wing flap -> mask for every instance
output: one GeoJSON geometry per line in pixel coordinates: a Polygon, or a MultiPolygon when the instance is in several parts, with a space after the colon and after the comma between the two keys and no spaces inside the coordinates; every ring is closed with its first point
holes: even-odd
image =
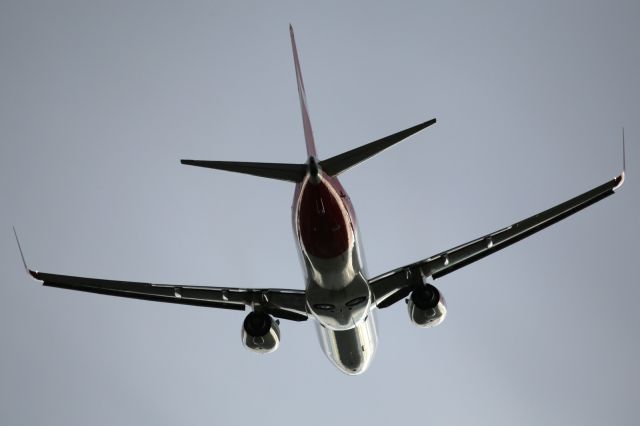
{"type": "Polygon", "coordinates": [[[45,286],[92,293],[123,297],[142,300],[156,301],[170,303],[238,310],[245,310],[245,304],[217,302],[209,298],[177,297],[176,294],[181,292],[180,287],[168,287],[156,286],[152,284],[106,280],[92,279],[86,279],[78,280],[79,277],[64,276],[49,274],[39,274],[45,286]]]}

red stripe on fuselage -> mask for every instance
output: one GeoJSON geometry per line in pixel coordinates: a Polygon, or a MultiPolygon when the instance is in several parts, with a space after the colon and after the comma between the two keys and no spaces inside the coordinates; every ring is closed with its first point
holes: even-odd
{"type": "Polygon", "coordinates": [[[302,184],[297,213],[297,219],[299,236],[303,249],[309,254],[316,257],[326,259],[337,257],[346,252],[353,243],[353,229],[348,209],[343,198],[347,198],[341,190],[336,190],[327,179],[321,179],[320,183],[314,184],[307,180],[302,184]]]}

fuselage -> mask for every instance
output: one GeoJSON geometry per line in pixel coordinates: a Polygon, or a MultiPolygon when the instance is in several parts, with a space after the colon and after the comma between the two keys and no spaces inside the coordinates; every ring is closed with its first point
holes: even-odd
{"type": "Polygon", "coordinates": [[[374,318],[372,314],[372,302],[363,255],[359,242],[359,235],[354,210],[349,197],[337,178],[329,176],[318,170],[315,160],[312,156],[309,161],[309,172],[302,182],[296,185],[292,207],[294,232],[305,277],[308,312],[316,318],[320,341],[326,355],[339,369],[348,374],[358,374],[365,371],[373,358],[376,349],[377,337],[374,318]]]}

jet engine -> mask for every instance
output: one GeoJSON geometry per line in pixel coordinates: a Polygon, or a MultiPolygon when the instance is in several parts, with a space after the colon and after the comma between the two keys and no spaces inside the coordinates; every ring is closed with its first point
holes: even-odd
{"type": "Polygon", "coordinates": [[[278,348],[280,341],[279,321],[275,320],[269,315],[263,312],[254,312],[248,314],[243,323],[241,335],[243,345],[250,350],[259,353],[269,353],[274,351],[278,348]]]}
{"type": "Polygon", "coordinates": [[[414,290],[407,301],[408,310],[411,321],[416,325],[420,327],[433,327],[440,324],[446,318],[446,308],[445,301],[436,287],[426,284],[419,289],[414,290]]]}

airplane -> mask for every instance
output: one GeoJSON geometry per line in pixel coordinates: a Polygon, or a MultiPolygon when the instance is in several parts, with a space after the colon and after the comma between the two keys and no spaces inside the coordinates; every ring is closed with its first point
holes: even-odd
{"type": "Polygon", "coordinates": [[[28,269],[15,227],[14,232],[24,267],[29,274],[45,286],[146,300],[244,311],[250,309],[242,324],[241,339],[245,349],[259,353],[271,353],[280,346],[280,319],[295,321],[315,320],[322,349],[331,362],[341,371],[349,375],[362,374],[370,365],[377,349],[376,312],[405,299],[411,322],[420,327],[432,327],[442,323],[447,313],[445,300],[433,281],[513,244],[611,195],[622,186],[625,178],[624,131],[623,136],[623,170],[615,178],[560,204],[518,222],[422,260],[402,266],[372,278],[367,275],[353,204],[337,178],[340,174],[435,123],[435,118],[330,158],[320,160],[317,154],[307,106],[305,89],[293,29],[290,25],[290,36],[307,153],[307,162],[298,164],[220,161],[181,160],[181,164],[241,173],[295,183],[292,211],[293,231],[304,273],[305,289],[243,288],[198,286],[120,281],[54,274],[28,269]]]}

